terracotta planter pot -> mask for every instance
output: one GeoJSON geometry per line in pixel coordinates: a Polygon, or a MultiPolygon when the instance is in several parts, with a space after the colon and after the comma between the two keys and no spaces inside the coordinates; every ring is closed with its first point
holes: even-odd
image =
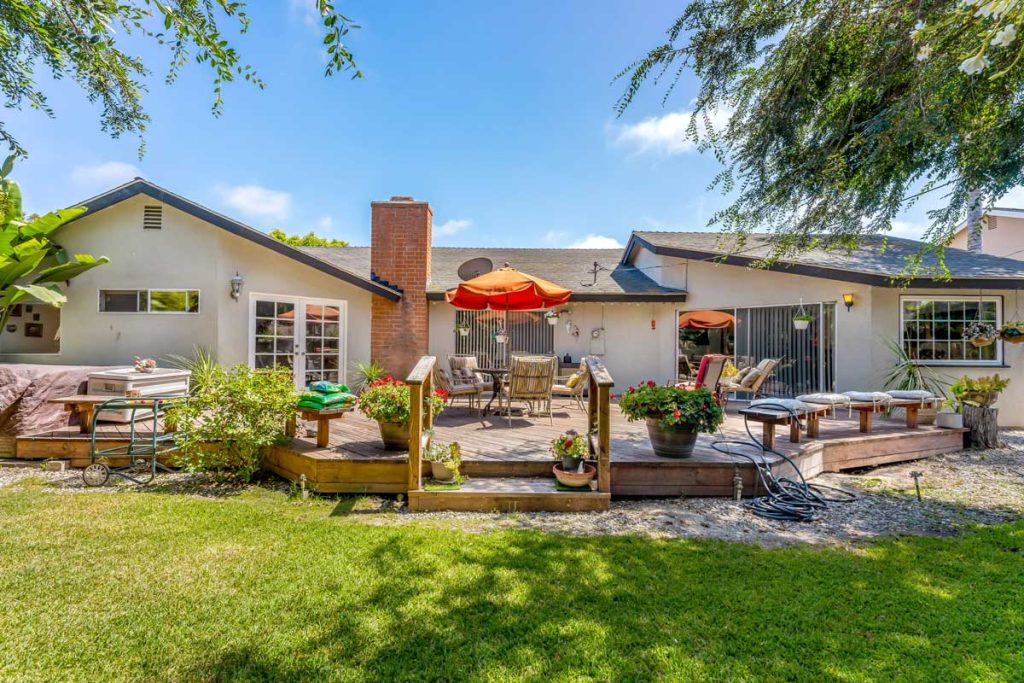
{"type": "Polygon", "coordinates": [[[409,425],[406,423],[399,423],[378,421],[381,438],[384,444],[385,450],[408,450],[409,444],[409,425]]]}
{"type": "Polygon", "coordinates": [[[578,488],[586,486],[589,484],[596,474],[596,466],[589,464],[585,464],[583,473],[569,472],[563,470],[561,464],[555,464],[553,467],[553,472],[558,482],[567,487],[578,488]]]}
{"type": "Polygon", "coordinates": [[[692,455],[697,440],[698,432],[692,429],[680,427],[666,428],[661,425],[659,418],[646,418],[647,428],[652,447],[657,456],[669,458],[685,458],[692,455]]]}
{"type": "Polygon", "coordinates": [[[450,483],[454,481],[455,473],[454,471],[442,463],[438,462],[431,462],[432,478],[439,483],[450,483]]]}

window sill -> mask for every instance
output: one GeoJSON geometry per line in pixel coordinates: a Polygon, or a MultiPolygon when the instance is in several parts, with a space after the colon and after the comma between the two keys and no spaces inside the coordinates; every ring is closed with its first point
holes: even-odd
{"type": "Polygon", "coordinates": [[[975,363],[965,362],[961,363],[955,362],[938,362],[916,361],[916,365],[937,368],[969,368],[986,369],[990,368],[997,369],[1008,369],[1014,366],[1003,363],[975,363]]]}

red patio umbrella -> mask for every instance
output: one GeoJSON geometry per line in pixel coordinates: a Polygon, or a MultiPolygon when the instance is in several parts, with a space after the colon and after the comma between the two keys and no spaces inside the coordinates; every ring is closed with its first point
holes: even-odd
{"type": "Polygon", "coordinates": [[[733,326],[735,322],[734,316],[726,312],[711,310],[700,310],[684,312],[680,314],[678,327],[682,328],[703,329],[725,329],[733,326]]]}
{"type": "Polygon", "coordinates": [[[457,308],[469,310],[527,310],[547,308],[564,304],[569,300],[572,291],[540,278],[535,277],[506,266],[463,282],[457,288],[446,292],[446,300],[457,308]]]}

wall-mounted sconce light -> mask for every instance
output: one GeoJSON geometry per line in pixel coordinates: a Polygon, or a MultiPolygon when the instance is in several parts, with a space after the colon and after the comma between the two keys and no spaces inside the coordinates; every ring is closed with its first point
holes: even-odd
{"type": "Polygon", "coordinates": [[[843,301],[848,312],[851,309],[854,303],[854,293],[844,293],[843,296],[843,301]]]}
{"type": "Polygon", "coordinates": [[[237,301],[240,297],[243,283],[243,279],[237,271],[230,281],[230,294],[233,299],[237,301]]]}

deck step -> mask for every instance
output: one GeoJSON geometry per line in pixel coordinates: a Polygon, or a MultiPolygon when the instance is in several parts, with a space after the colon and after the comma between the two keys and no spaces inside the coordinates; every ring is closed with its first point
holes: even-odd
{"type": "Polygon", "coordinates": [[[458,490],[422,490],[409,492],[409,510],[414,511],[436,511],[440,510],[461,511],[499,512],[554,511],[599,511],[608,510],[610,506],[610,494],[594,490],[584,491],[558,490],[554,478],[536,477],[481,477],[466,479],[458,490]]]}

